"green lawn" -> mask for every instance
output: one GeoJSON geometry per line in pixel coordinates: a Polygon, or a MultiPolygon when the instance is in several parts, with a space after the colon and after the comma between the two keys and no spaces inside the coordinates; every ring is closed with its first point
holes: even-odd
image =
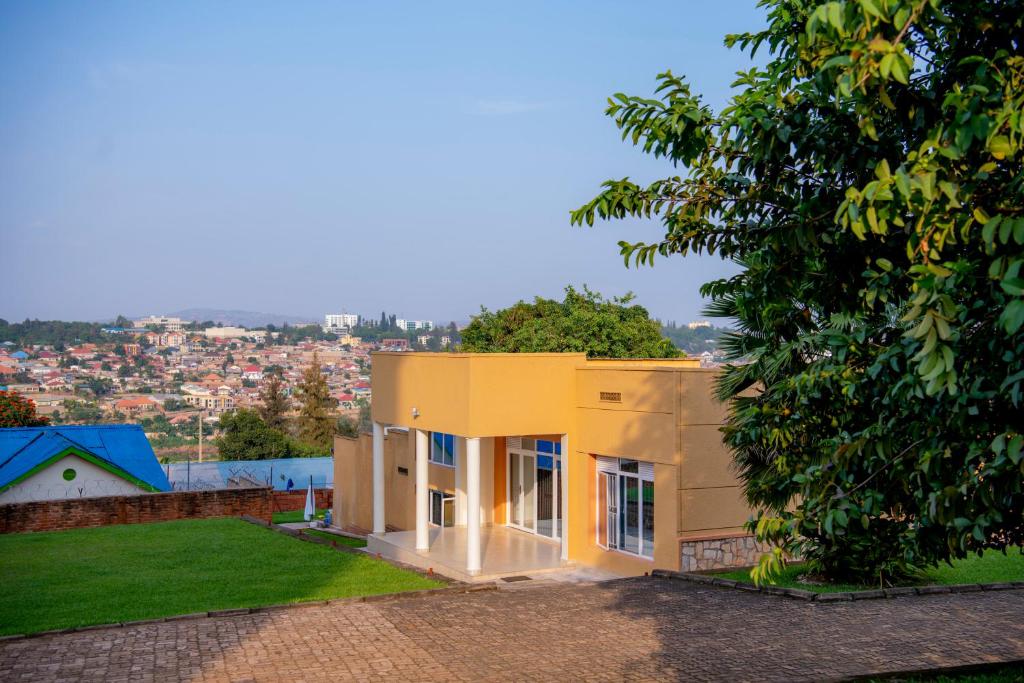
{"type": "Polygon", "coordinates": [[[0,635],[145,619],[212,610],[248,607],[433,588],[444,585],[368,556],[340,552],[328,547],[306,542],[236,519],[211,519],[107,527],[56,532],[0,535],[0,635]]]}
{"type": "MultiPolygon", "coordinates": [[[[923,572],[918,583],[923,584],[939,584],[946,585],[972,583],[991,583],[1024,580],[1024,554],[1012,549],[1005,555],[997,551],[989,551],[982,557],[974,556],[954,561],[952,567],[944,564],[923,572]]],[[[820,592],[837,592],[863,590],[875,587],[840,584],[820,585],[806,584],[798,581],[798,577],[804,573],[803,565],[795,564],[787,567],[782,576],[777,579],[775,586],[798,588],[820,592]]],[[[749,570],[736,570],[715,575],[724,578],[750,582],[749,570]]]]}
{"type": "MultiPolygon", "coordinates": [[[[306,521],[304,517],[304,510],[293,510],[295,511],[276,512],[272,514],[272,520],[274,524],[295,523],[306,521]]],[[[322,520],[324,517],[324,510],[319,510],[314,518],[322,520]]]]}
{"type": "Polygon", "coordinates": [[[365,539],[354,538],[315,529],[304,530],[302,534],[323,538],[332,541],[336,541],[338,545],[343,545],[355,548],[361,548],[366,547],[367,543],[365,539]]]}

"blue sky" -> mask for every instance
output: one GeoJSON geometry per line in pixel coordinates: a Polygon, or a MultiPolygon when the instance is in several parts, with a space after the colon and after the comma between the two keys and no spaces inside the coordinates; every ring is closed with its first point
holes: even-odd
{"type": "Polygon", "coordinates": [[[657,223],[607,223],[588,230],[569,227],[568,212],[593,196],[604,178],[628,176],[646,181],[672,172],[622,141],[603,111],[606,98],[617,90],[646,96],[664,68],[687,75],[712,106],[725,104],[734,72],[750,65],[747,57],[722,45],[723,34],[759,28],[764,18],[753,2],[404,3],[34,2],[0,4],[0,318],[78,319],[165,312],[188,307],[230,308],[315,316],[329,311],[466,321],[482,304],[492,309],[535,296],[558,296],[565,285],[586,283],[607,295],[633,290],[656,317],[684,321],[699,317],[699,284],[734,270],[716,258],[662,260],[654,269],[626,270],[618,254],[617,241],[659,237],[657,223]]]}

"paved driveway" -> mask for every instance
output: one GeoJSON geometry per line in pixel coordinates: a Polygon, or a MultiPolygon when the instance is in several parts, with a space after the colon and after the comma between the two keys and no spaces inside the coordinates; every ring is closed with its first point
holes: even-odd
{"type": "Polygon", "coordinates": [[[638,578],[593,585],[538,585],[530,588],[379,602],[300,607],[250,615],[170,622],[41,637],[0,643],[0,680],[192,680],[199,681],[266,680],[304,681],[366,679],[423,680],[819,680],[893,671],[1024,659],[1024,590],[927,596],[822,605],[662,579],[638,578]]]}

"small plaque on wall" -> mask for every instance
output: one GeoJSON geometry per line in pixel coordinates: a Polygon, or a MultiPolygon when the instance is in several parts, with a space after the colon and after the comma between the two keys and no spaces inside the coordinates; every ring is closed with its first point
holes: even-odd
{"type": "Polygon", "coordinates": [[[621,392],[611,392],[601,391],[599,394],[600,401],[605,402],[612,402],[621,403],[622,399],[621,392]]]}

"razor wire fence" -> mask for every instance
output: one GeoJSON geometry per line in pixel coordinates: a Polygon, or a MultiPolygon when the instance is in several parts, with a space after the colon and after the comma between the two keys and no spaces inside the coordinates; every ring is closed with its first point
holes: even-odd
{"type": "Polygon", "coordinates": [[[271,486],[275,491],[304,490],[312,480],[314,488],[333,488],[333,457],[297,458],[251,461],[176,462],[164,465],[165,471],[173,489],[177,491],[271,486]]]}

